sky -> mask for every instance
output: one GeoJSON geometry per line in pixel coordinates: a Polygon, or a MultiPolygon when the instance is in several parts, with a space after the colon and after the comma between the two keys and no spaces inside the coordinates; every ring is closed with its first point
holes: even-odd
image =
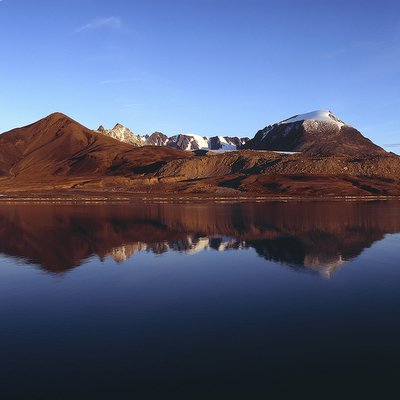
{"type": "Polygon", "coordinates": [[[400,1],[376,1],[226,0],[0,0],[0,132],[31,123],[55,111],[60,111],[92,129],[102,124],[109,129],[118,121],[139,135],[160,131],[168,135],[187,133],[206,135],[253,136],[259,129],[293,115],[326,108],[377,143],[393,151],[400,151],[400,1]]]}

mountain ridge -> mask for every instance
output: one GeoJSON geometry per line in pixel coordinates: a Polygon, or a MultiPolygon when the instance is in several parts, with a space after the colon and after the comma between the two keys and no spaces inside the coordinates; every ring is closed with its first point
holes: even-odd
{"type": "Polygon", "coordinates": [[[95,132],[109,136],[122,142],[128,143],[138,147],[150,145],[157,146],[168,146],[188,151],[199,150],[237,150],[250,139],[246,137],[245,138],[226,136],[202,136],[195,134],[188,133],[184,134],[182,133],[168,137],[168,136],[160,132],[155,132],[150,135],[146,135],[142,136],[134,134],[130,129],[119,123],[118,123],[111,129],[105,129],[102,124],[95,132]]]}
{"type": "MultiPolygon", "coordinates": [[[[61,113],[54,113],[30,125],[12,130],[0,135],[0,194],[21,193],[98,193],[109,193],[110,197],[117,193],[124,193],[128,196],[139,193],[152,195],[161,194],[168,196],[206,194],[213,196],[280,196],[299,197],[372,196],[400,196],[400,157],[382,150],[367,153],[350,151],[346,154],[316,153],[308,150],[296,153],[284,154],[276,151],[244,149],[222,152],[202,151],[190,152],[167,146],[134,146],[91,130],[61,113]]],[[[302,121],[280,124],[291,129],[302,121]]],[[[342,122],[315,121],[335,127],[342,122]]],[[[348,125],[342,125],[339,130],[345,130],[348,125]]],[[[369,139],[362,138],[363,145],[369,139]]]]}
{"type": "Polygon", "coordinates": [[[318,110],[302,114],[298,114],[259,130],[251,140],[247,137],[214,136],[210,137],[187,133],[174,135],[169,137],[159,132],[143,136],[132,133],[129,129],[118,123],[108,131],[101,126],[95,131],[136,146],[144,146],[148,145],[167,146],[189,151],[198,150],[220,150],[229,151],[242,149],[265,150],[285,152],[308,152],[316,154],[325,154],[329,155],[336,154],[346,155],[369,154],[383,154],[384,150],[365,137],[356,129],[341,120],[328,110],[318,110]]]}

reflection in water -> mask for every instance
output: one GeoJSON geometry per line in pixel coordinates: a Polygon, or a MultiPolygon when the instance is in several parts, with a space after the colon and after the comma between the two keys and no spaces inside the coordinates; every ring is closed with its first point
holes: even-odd
{"type": "Polygon", "coordinates": [[[232,204],[145,204],[91,205],[0,204],[0,252],[39,265],[48,272],[58,273],[78,266],[90,256],[97,255],[102,261],[109,256],[118,262],[123,262],[142,250],[158,254],[170,251],[194,253],[206,250],[226,251],[252,248],[265,259],[284,264],[296,269],[316,271],[328,278],[347,261],[355,258],[365,249],[388,233],[400,232],[399,209],[397,203],[384,202],[380,203],[351,202],[347,203],[276,203],[232,204]]]}

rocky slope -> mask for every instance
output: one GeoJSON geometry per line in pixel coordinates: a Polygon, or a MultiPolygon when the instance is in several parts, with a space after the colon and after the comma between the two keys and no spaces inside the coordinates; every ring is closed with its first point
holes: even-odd
{"type": "Polygon", "coordinates": [[[216,154],[187,159],[171,160],[160,168],[155,174],[161,181],[175,179],[179,184],[179,188],[194,191],[214,191],[218,188],[224,188],[247,193],[296,196],[301,196],[370,195],[395,195],[400,194],[400,157],[392,154],[386,154],[359,158],[348,156],[322,156],[306,154],[279,154],[274,152],[243,150],[221,154],[216,154]]]}
{"type": "Polygon", "coordinates": [[[162,146],[166,146],[168,141],[168,137],[162,133],[160,132],[154,132],[154,133],[150,135],[146,135],[144,138],[145,142],[147,145],[162,146]]]}
{"type": "Polygon", "coordinates": [[[146,144],[146,140],[140,136],[132,133],[129,129],[118,123],[111,129],[107,130],[101,125],[96,131],[100,133],[120,141],[126,143],[136,146],[142,146],[146,144]]]}
{"type": "Polygon", "coordinates": [[[307,152],[322,155],[349,155],[356,156],[385,154],[384,150],[363,136],[359,131],[340,120],[329,111],[324,110],[320,110],[309,113],[298,115],[269,126],[257,132],[254,138],[247,142],[242,148],[247,149],[296,152],[307,152]]]}

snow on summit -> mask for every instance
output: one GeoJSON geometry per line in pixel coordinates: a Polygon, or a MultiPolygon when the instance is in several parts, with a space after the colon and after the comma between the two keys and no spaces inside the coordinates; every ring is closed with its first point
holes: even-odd
{"type": "Polygon", "coordinates": [[[335,116],[333,115],[331,111],[327,110],[318,110],[307,113],[296,115],[288,119],[279,122],[279,124],[285,124],[298,122],[307,120],[320,121],[334,123],[340,127],[346,124],[335,116]]]}

